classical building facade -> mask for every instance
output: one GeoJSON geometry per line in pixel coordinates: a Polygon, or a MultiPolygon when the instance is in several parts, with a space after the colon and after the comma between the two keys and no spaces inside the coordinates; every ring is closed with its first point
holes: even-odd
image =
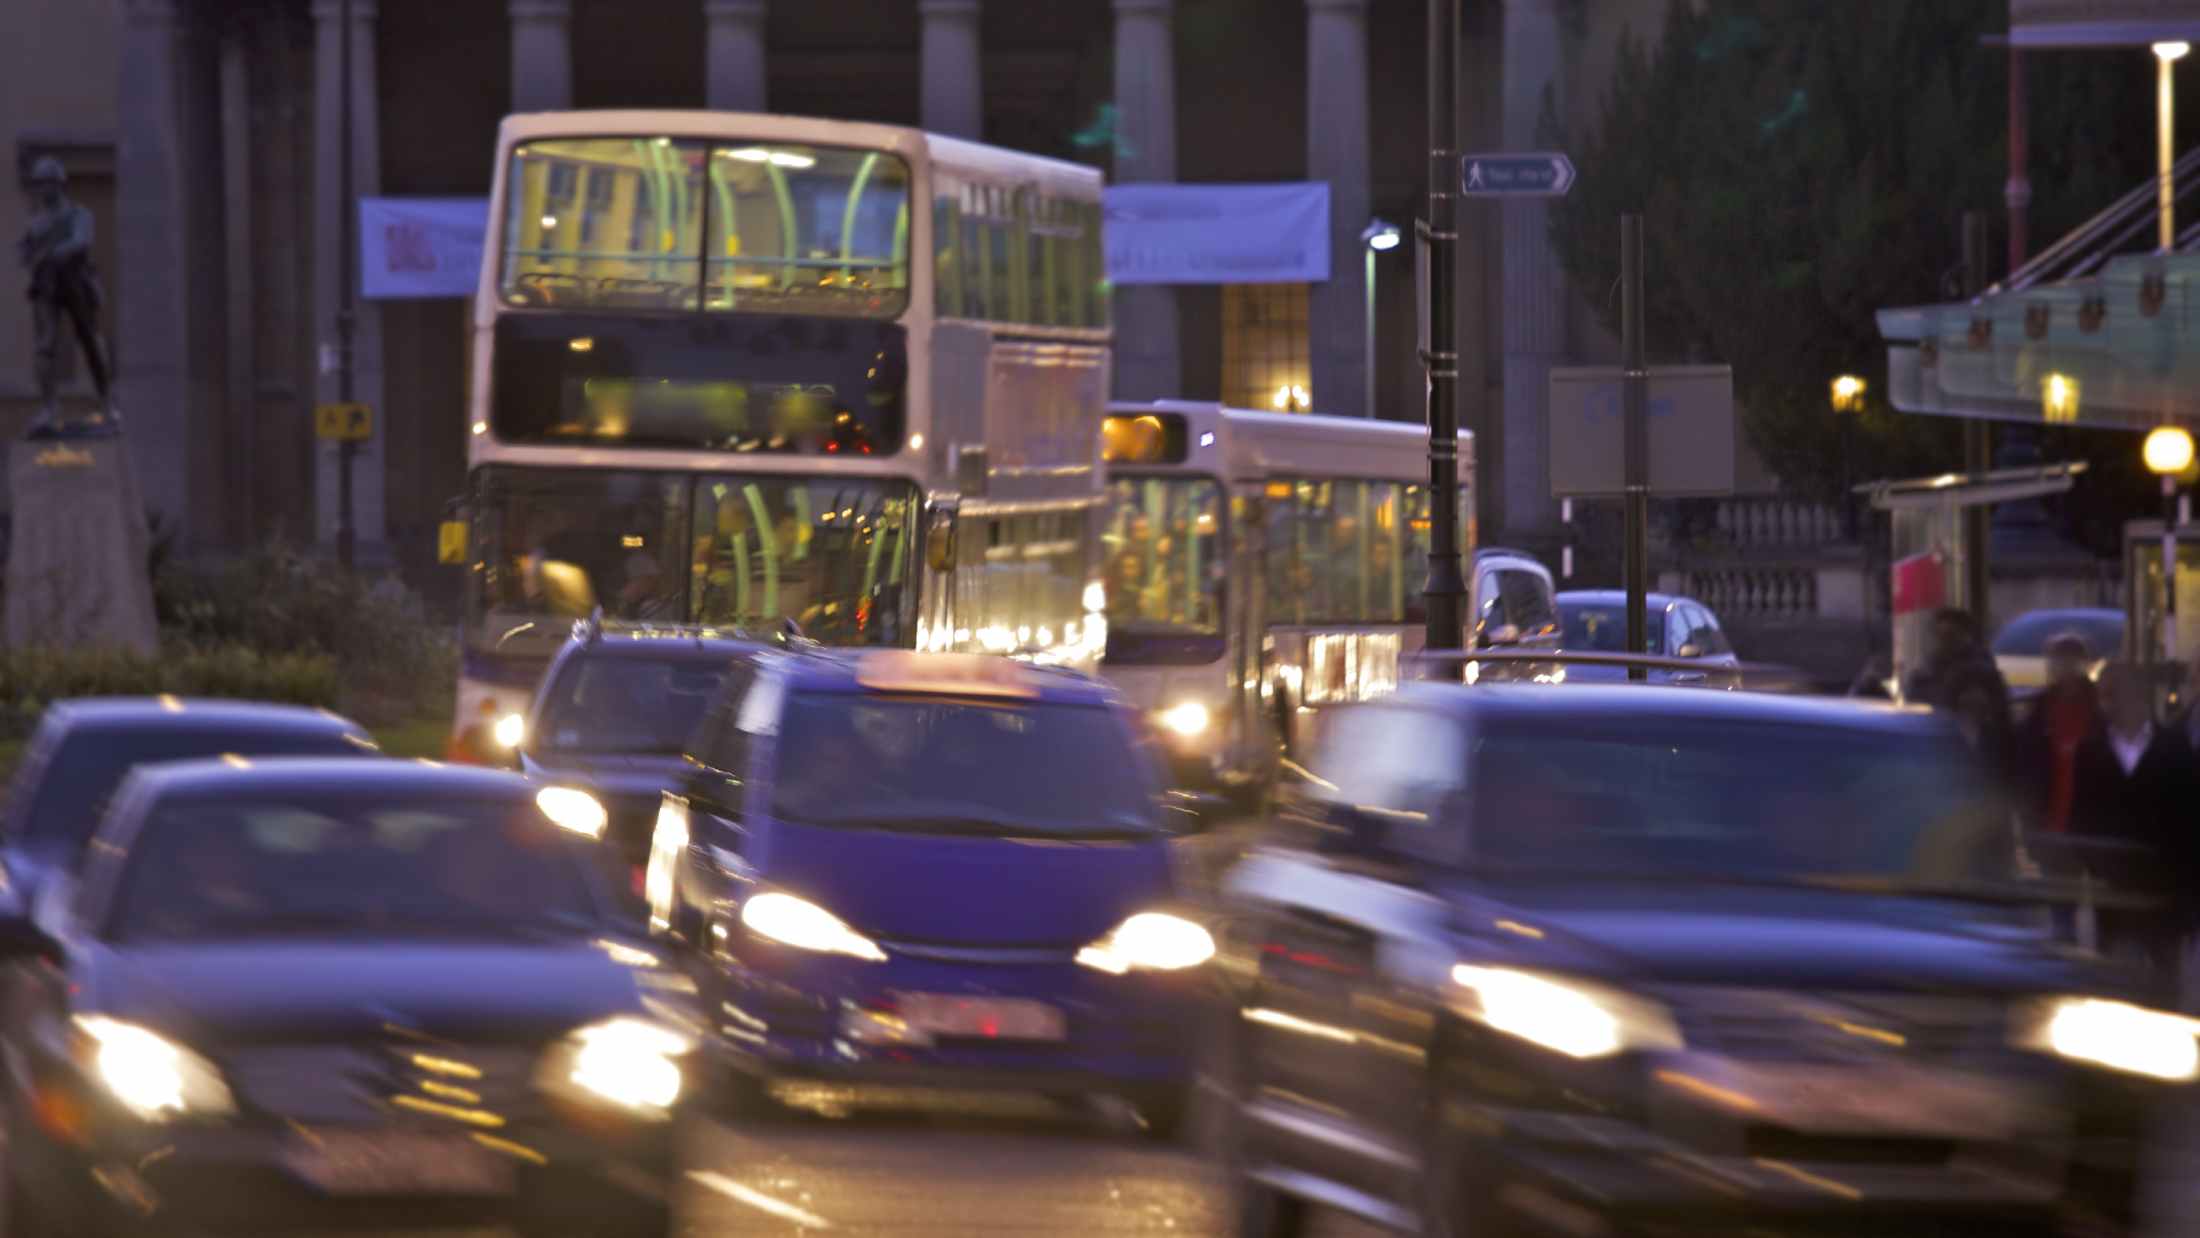
{"type": "MultiPolygon", "coordinates": [[[[1425,194],[1425,6],[1418,0],[348,0],[13,0],[1,22],[0,117],[22,173],[39,154],[59,154],[98,217],[124,409],[152,503],[190,547],[220,550],[274,536],[326,544],[335,534],[335,452],[311,436],[311,407],[336,396],[331,350],[339,304],[342,21],[352,22],[351,183],[359,196],[472,196],[487,192],[496,123],[510,111],[612,107],[756,109],[908,124],[1100,165],[1117,181],[1327,181],[1331,197],[1331,278],[1313,285],[1138,287],[1119,290],[1117,394],[1132,398],[1178,395],[1410,419],[1421,416],[1411,246],[1380,256],[1370,299],[1359,234],[1374,216],[1409,229],[1425,194]],[[1375,382],[1366,382],[1365,314],[1376,313],[1375,382]]],[[[1612,351],[1556,268],[1540,205],[1475,210],[1461,254],[1464,422],[1483,433],[1483,528],[1531,537],[1552,527],[1541,439],[1544,374],[1555,361],[1606,358],[1612,351]]],[[[360,554],[435,592],[434,525],[464,483],[465,306],[455,299],[358,303],[354,392],[379,414],[356,467],[360,554]]],[[[1574,123],[1588,124],[1623,31],[1655,37],[1660,0],[1467,0],[1461,107],[1470,148],[1534,147],[1547,94],[1574,123]]],[[[0,431],[29,415],[29,342],[22,304],[0,297],[0,431]]],[[[24,195],[0,192],[0,228],[21,226],[24,195]]]]}

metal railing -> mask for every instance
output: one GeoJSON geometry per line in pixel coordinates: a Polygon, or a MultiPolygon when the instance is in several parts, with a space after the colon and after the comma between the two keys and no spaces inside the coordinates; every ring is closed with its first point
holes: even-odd
{"type": "MultiPolygon", "coordinates": [[[[2157,222],[2159,177],[2152,177],[2042,251],[2001,281],[1987,288],[1982,296],[2026,290],[2040,284],[2091,276],[2113,257],[2132,251],[2132,241],[2152,234],[2157,222]]],[[[2200,146],[2179,157],[2172,170],[2173,196],[2179,201],[2200,187],[2200,146]]],[[[2176,240],[2180,252],[2200,240],[2200,223],[2181,230],[2176,240]]]]}

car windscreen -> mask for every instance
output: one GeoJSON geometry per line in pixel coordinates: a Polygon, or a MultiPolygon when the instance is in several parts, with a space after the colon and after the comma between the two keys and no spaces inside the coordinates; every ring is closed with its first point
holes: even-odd
{"type": "Polygon", "coordinates": [[[2084,641],[2093,658],[2115,658],[2121,653],[2126,623],[2122,615],[2114,612],[2070,612],[2044,611],[2020,616],[2002,629],[1993,641],[1992,652],[2003,656],[2044,656],[2047,644],[2055,638],[2066,634],[2075,635],[2084,641]]]}
{"type": "Polygon", "coordinates": [[[18,840],[33,846],[67,846],[72,856],[80,852],[95,830],[110,795],[133,766],[150,763],[209,758],[231,753],[252,756],[374,756],[375,750],[345,733],[290,730],[248,730],[203,726],[190,729],[147,731],[84,729],[69,732],[38,773],[36,795],[27,812],[17,818],[18,840]]]}
{"type": "Polygon", "coordinates": [[[1141,757],[1121,721],[1104,707],[817,693],[792,696],[780,721],[772,812],[781,819],[818,826],[1000,836],[1083,837],[1142,836],[1155,832],[1154,807],[1141,757]]]}
{"type": "Polygon", "coordinates": [[[1657,877],[1875,877],[1949,881],[2008,876],[2016,838],[1986,779],[1953,734],[1639,717],[1606,721],[1509,719],[1472,740],[1471,849],[1474,860],[1503,868],[1657,877]]]}
{"type": "MultiPolygon", "coordinates": [[[[1627,653],[1627,617],[1625,604],[1567,602],[1562,600],[1559,604],[1563,627],[1563,648],[1570,650],[1627,653]]],[[[1651,608],[1646,614],[1646,648],[1655,651],[1664,649],[1664,612],[1651,608]]]]}
{"type": "Polygon", "coordinates": [[[548,691],[534,746],[545,753],[678,755],[683,752],[710,701],[714,699],[730,667],[730,658],[711,661],[580,656],[567,662],[548,691]]]}
{"type": "Polygon", "coordinates": [[[580,935],[601,928],[601,908],[585,868],[593,843],[556,826],[526,796],[464,797],[448,793],[331,791],[248,796],[172,795],[155,803],[124,857],[105,933],[115,941],[216,941],[288,936],[360,938],[438,936],[580,935]]]}

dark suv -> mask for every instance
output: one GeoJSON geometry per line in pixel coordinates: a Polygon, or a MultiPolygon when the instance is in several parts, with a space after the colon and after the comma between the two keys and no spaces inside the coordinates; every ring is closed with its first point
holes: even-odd
{"type": "Polygon", "coordinates": [[[1300,845],[1257,851],[1226,880],[1241,990],[1232,1068],[1242,1235],[1302,1234],[1317,1204],[1420,1234],[1708,1232],[1766,1226],[1842,1232],[2050,1232],[2074,1213],[2115,1219],[2128,1204],[2149,1112],[2200,1071],[2193,1021],[2149,1008],[2164,996],[2148,977],[2058,944],[2045,908],[2066,891],[2020,873],[2018,835],[1951,729],[1935,716],[1855,703],[1674,687],[1483,685],[1410,684],[1393,698],[1340,715],[1314,765],[1300,845]]]}
{"type": "Polygon", "coordinates": [[[709,630],[682,627],[616,626],[585,620],[553,658],[528,709],[512,760],[523,773],[588,790],[601,801],[609,821],[604,836],[617,884],[639,910],[642,873],[662,792],[676,784],[683,769],[686,744],[736,659],[763,647],[709,630]]]}

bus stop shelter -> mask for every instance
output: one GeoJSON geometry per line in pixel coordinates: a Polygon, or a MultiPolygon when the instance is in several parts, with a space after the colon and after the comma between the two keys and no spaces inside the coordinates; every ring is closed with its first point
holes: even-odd
{"type": "MultiPolygon", "coordinates": [[[[1893,696],[1928,654],[1931,616],[1938,609],[1952,606],[1983,614],[1987,599],[1971,597],[1963,533],[1963,515],[1984,507],[2065,493],[2087,466],[2081,461],[1969,474],[1949,473],[1927,478],[1875,481],[1855,488],[1890,519],[1889,595],[1891,603],[1893,696]]],[[[2200,587],[2200,553],[2194,559],[2196,587],[2200,587]]]]}

